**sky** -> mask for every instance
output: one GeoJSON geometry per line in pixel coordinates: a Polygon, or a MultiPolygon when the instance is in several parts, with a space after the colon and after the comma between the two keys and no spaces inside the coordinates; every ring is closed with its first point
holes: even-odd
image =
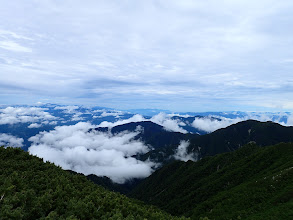
{"type": "Polygon", "coordinates": [[[48,103],[77,104],[103,106],[119,109],[150,108],[166,109],[174,111],[232,111],[236,110],[247,111],[292,111],[293,107],[293,31],[292,27],[293,17],[293,1],[287,0],[202,0],[119,0],[85,0],[31,0],[27,1],[15,0],[8,1],[0,0],[0,104],[31,104],[39,102],[48,103]]]}

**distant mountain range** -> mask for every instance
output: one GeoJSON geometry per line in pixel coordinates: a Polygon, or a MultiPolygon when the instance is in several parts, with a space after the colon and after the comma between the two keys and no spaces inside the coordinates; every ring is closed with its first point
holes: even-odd
{"type": "Polygon", "coordinates": [[[142,129],[142,132],[138,134],[135,138],[143,141],[144,143],[153,147],[153,149],[144,155],[139,155],[139,158],[145,160],[149,158],[160,163],[164,164],[175,159],[173,157],[181,141],[184,140],[190,142],[185,152],[188,154],[196,154],[198,159],[208,156],[212,156],[221,153],[230,152],[234,151],[248,143],[253,142],[260,146],[264,146],[276,144],[282,142],[293,142],[293,127],[286,127],[276,123],[270,122],[261,122],[253,120],[247,120],[227,127],[205,135],[191,134],[184,134],[177,132],[168,132],[163,127],[149,121],[132,123],[116,126],[110,129],[106,128],[96,128],[95,131],[110,132],[113,134],[126,131],[130,132],[134,131],[138,128],[142,129]]]}

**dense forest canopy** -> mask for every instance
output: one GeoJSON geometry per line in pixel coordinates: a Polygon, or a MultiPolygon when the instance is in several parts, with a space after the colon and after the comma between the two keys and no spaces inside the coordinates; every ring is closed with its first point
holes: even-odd
{"type": "Polygon", "coordinates": [[[75,175],[65,171],[48,162],[44,163],[42,159],[32,156],[18,148],[9,148],[0,147],[0,220],[21,219],[103,219],[179,219],[161,211],[154,207],[145,205],[141,202],[130,199],[120,194],[106,190],[104,188],[94,184],[81,175],[75,175]]]}

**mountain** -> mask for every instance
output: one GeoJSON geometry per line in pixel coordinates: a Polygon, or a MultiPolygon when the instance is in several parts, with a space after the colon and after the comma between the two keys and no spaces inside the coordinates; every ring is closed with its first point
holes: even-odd
{"type": "Polygon", "coordinates": [[[190,151],[198,150],[202,156],[209,156],[219,154],[217,153],[229,152],[233,151],[246,144],[250,142],[254,142],[258,145],[263,146],[276,144],[282,142],[293,142],[293,127],[286,127],[274,122],[261,122],[253,120],[246,120],[238,123],[216,131],[212,133],[194,138],[190,140],[190,145],[188,149],[190,151]]]}
{"type": "Polygon", "coordinates": [[[32,156],[18,148],[8,148],[0,147],[0,219],[48,219],[107,219],[179,219],[168,214],[152,206],[144,205],[142,202],[131,199],[118,193],[111,192],[87,180],[85,176],[70,173],[48,162],[44,163],[42,159],[32,156]]]}
{"type": "MultiPolygon", "coordinates": [[[[187,153],[192,154],[196,154],[200,158],[226,152],[231,152],[236,150],[242,146],[250,142],[254,142],[260,146],[264,146],[276,144],[282,142],[293,142],[293,127],[289,127],[283,126],[279,124],[271,122],[261,122],[253,120],[246,120],[232,125],[228,127],[217,130],[209,134],[203,135],[194,135],[190,134],[183,136],[184,140],[188,140],[190,144],[187,149],[187,153]]],[[[178,145],[173,145],[170,147],[166,147],[158,149],[148,152],[145,156],[145,158],[151,158],[151,159],[159,162],[164,163],[176,152],[178,145]]]]}
{"type": "Polygon", "coordinates": [[[196,219],[207,217],[210,219],[293,219],[293,143],[282,143],[274,146],[260,147],[252,143],[232,152],[221,154],[211,157],[207,157],[197,162],[192,161],[184,162],[177,161],[162,167],[147,178],[132,191],[130,195],[136,198],[157,206],[175,215],[182,215],[196,219]]]}
{"type": "Polygon", "coordinates": [[[163,148],[176,147],[178,146],[181,140],[186,140],[192,137],[197,136],[199,135],[195,134],[185,134],[178,132],[172,132],[168,131],[162,126],[157,124],[150,121],[144,121],[140,122],[133,122],[121,125],[116,126],[112,128],[108,128],[100,127],[94,129],[94,130],[104,132],[111,132],[112,134],[116,134],[122,132],[131,132],[140,131],[140,132],[135,138],[135,140],[140,140],[144,142],[146,144],[151,146],[155,149],[163,148]]]}

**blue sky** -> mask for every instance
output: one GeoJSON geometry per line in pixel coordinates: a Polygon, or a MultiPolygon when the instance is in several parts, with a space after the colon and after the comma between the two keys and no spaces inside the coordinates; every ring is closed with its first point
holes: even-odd
{"type": "Polygon", "coordinates": [[[293,1],[261,0],[256,1],[248,0],[190,0],[144,0],[98,1],[56,0],[28,1],[14,0],[8,1],[0,0],[0,104],[32,104],[38,102],[95,105],[122,109],[143,108],[151,108],[168,109],[174,111],[226,111],[230,110],[257,111],[293,111],[293,28],[293,1]]]}

